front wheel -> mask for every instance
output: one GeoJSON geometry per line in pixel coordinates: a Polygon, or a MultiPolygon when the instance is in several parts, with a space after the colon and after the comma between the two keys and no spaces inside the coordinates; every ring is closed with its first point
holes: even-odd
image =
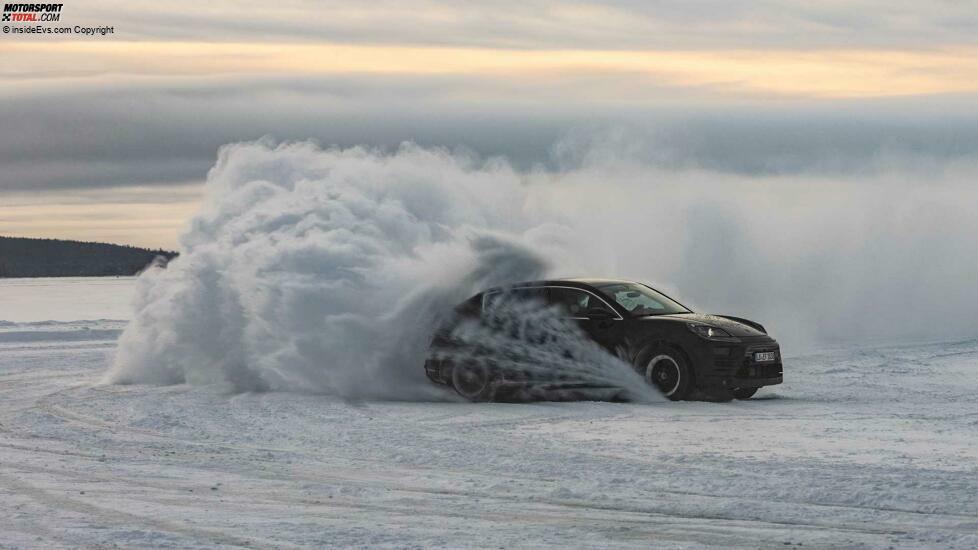
{"type": "Polygon", "coordinates": [[[652,353],[646,364],[644,373],[646,382],[656,387],[667,398],[674,401],[685,399],[692,386],[692,377],[689,365],[682,353],[672,348],[658,349],[652,353]]]}
{"type": "Polygon", "coordinates": [[[488,368],[480,363],[464,363],[455,365],[452,369],[451,383],[454,389],[461,396],[470,401],[478,402],[491,400],[493,392],[492,377],[488,368]]]}

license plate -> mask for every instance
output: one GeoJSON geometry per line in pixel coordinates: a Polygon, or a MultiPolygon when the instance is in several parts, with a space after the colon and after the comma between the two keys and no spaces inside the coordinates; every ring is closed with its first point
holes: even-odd
{"type": "Polygon", "coordinates": [[[776,358],[776,352],[770,351],[772,352],[755,352],[754,357],[755,362],[765,362],[774,361],[776,358]]]}

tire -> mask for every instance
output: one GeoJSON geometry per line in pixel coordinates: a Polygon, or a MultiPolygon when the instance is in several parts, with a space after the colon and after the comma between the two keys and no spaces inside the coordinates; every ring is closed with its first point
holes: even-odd
{"type": "Polygon", "coordinates": [[[759,388],[736,388],[731,391],[733,397],[739,400],[744,400],[749,399],[757,392],[759,388]]]}
{"type": "Polygon", "coordinates": [[[493,378],[487,366],[478,362],[456,364],[452,369],[451,384],[454,390],[462,397],[471,402],[483,402],[492,400],[494,391],[493,378]]]}
{"type": "Polygon", "coordinates": [[[641,374],[645,377],[646,382],[655,387],[668,399],[675,401],[681,400],[686,398],[693,386],[691,369],[689,363],[684,354],[675,348],[667,347],[658,347],[646,356],[641,374]]]}

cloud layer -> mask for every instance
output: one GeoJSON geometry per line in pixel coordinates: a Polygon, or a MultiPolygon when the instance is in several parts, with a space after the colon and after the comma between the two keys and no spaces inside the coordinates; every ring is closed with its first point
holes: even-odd
{"type": "Polygon", "coordinates": [[[968,2],[898,3],[873,0],[809,2],[704,0],[693,2],[674,0],[653,3],[631,0],[562,2],[542,0],[466,3],[426,0],[363,3],[352,1],[315,2],[302,0],[278,3],[273,10],[264,2],[210,2],[205,5],[184,0],[162,4],[133,4],[114,0],[87,2],[84,9],[65,8],[73,22],[92,25],[115,24],[120,38],[184,40],[204,36],[213,41],[329,41],[351,43],[384,43],[519,48],[693,49],[706,48],[837,47],[841,42],[851,46],[894,47],[918,47],[973,42],[978,17],[968,2]]]}
{"type": "Polygon", "coordinates": [[[564,170],[604,147],[659,171],[708,171],[718,175],[862,178],[899,169],[919,178],[972,165],[978,157],[976,13],[967,3],[899,4],[876,2],[655,2],[495,2],[464,6],[450,2],[348,3],[286,2],[271,10],[259,3],[175,3],[133,6],[112,0],[65,8],[66,23],[116,25],[117,34],[101,40],[4,38],[5,62],[0,69],[0,165],[0,233],[105,239],[155,246],[174,246],[176,234],[172,196],[200,184],[220,145],[269,135],[286,140],[312,139],[329,147],[365,145],[393,151],[404,141],[504,157],[518,170],[564,170]],[[77,209],[65,218],[57,213],[98,194],[111,227],[77,209]],[[137,214],[111,191],[142,194],[146,206],[137,214]],[[27,203],[44,205],[27,225],[27,203]],[[151,236],[141,220],[153,219],[151,236]],[[47,228],[40,221],[57,216],[47,228]]]}

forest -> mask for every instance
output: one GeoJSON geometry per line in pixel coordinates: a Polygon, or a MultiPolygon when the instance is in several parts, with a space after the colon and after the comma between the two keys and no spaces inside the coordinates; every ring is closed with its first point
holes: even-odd
{"type": "Polygon", "coordinates": [[[153,250],[126,245],[53,239],[8,237],[0,236],[0,278],[31,277],[123,276],[129,276],[137,274],[158,257],[168,261],[177,256],[176,252],[161,249],[153,250]]]}

